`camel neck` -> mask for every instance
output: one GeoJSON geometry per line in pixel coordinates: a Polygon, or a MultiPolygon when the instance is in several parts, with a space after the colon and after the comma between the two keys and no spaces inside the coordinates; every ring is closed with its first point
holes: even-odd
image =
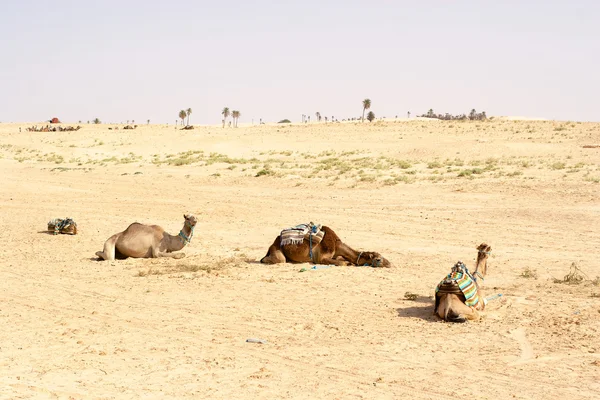
{"type": "Polygon", "coordinates": [[[474,273],[480,275],[481,277],[485,277],[486,273],[487,261],[488,255],[484,253],[478,253],[478,255],[475,269],[474,273]]]}
{"type": "Polygon", "coordinates": [[[193,235],[194,228],[187,220],[184,224],[184,226],[180,232],[178,236],[180,237],[183,242],[183,246],[184,246],[190,243],[193,235]]]}
{"type": "Polygon", "coordinates": [[[343,256],[347,261],[349,261],[354,264],[357,264],[359,256],[362,252],[358,252],[342,242],[338,245],[338,251],[342,257],[343,256]]]}

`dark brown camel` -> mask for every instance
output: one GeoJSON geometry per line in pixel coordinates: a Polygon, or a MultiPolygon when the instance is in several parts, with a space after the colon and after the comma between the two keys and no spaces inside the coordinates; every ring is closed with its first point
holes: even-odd
{"type": "Polygon", "coordinates": [[[322,226],[324,235],[320,243],[313,244],[312,253],[312,260],[308,241],[306,240],[299,244],[287,244],[281,247],[281,237],[279,234],[273,243],[269,248],[267,254],[260,261],[261,263],[272,264],[291,262],[298,263],[310,263],[326,265],[335,265],[340,266],[353,265],[379,267],[392,267],[391,263],[377,252],[361,251],[357,251],[342,242],[335,232],[330,228],[326,226],[322,226]]]}

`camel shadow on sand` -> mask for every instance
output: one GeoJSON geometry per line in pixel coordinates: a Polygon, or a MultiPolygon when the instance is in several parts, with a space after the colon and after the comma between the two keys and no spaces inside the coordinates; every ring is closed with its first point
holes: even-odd
{"type": "Polygon", "coordinates": [[[433,314],[434,302],[432,298],[425,296],[420,296],[413,300],[402,300],[405,306],[397,308],[396,311],[399,317],[406,318],[419,318],[428,321],[433,322],[437,322],[438,318],[433,314]]]}

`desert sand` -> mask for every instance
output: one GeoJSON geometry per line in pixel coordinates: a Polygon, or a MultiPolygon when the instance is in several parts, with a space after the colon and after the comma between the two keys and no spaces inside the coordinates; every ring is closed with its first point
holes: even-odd
{"type": "Polygon", "coordinates": [[[598,399],[600,383],[600,149],[581,146],[600,144],[600,123],[506,120],[479,122],[398,120],[357,123],[242,126],[238,128],[200,127],[186,132],[167,125],[141,125],[125,132],[120,125],[84,125],[76,132],[25,132],[29,124],[0,124],[0,239],[0,399],[256,398],[399,399],[598,399]],[[282,228],[311,221],[332,227],[354,249],[378,251],[393,263],[395,268],[336,267],[298,272],[310,264],[263,265],[258,262],[282,228]],[[433,290],[458,259],[473,267],[477,245],[484,241],[493,247],[484,287],[486,295],[503,294],[489,303],[480,322],[461,324],[442,323],[433,314],[433,290]],[[94,255],[108,237],[135,222],[158,224],[174,235],[183,227],[183,213],[193,213],[200,219],[184,259],[131,259],[100,263],[94,255]],[[47,234],[46,225],[51,218],[73,217],[80,232],[75,236],[47,234]],[[580,281],[564,279],[574,265],[585,274],[580,281]],[[249,338],[263,339],[265,344],[245,342],[249,338]]]}

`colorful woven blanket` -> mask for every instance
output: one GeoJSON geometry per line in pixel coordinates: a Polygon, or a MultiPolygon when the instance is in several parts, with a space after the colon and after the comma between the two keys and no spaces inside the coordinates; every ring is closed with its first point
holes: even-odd
{"type": "Polygon", "coordinates": [[[68,234],[74,235],[77,234],[77,224],[73,219],[69,218],[61,219],[57,218],[49,221],[48,224],[48,230],[53,232],[55,236],[59,233],[68,234]]]}
{"type": "Polygon", "coordinates": [[[465,304],[470,307],[476,307],[482,299],[480,298],[478,285],[475,279],[462,261],[458,261],[452,269],[450,274],[438,284],[435,291],[437,300],[438,295],[445,294],[462,294],[465,299],[465,304]]]}
{"type": "Polygon", "coordinates": [[[320,243],[325,233],[321,229],[322,225],[318,224],[314,224],[311,222],[307,224],[301,224],[294,227],[289,228],[282,230],[280,234],[281,238],[281,247],[290,244],[301,244],[306,237],[306,240],[312,240],[313,245],[320,243]]]}

